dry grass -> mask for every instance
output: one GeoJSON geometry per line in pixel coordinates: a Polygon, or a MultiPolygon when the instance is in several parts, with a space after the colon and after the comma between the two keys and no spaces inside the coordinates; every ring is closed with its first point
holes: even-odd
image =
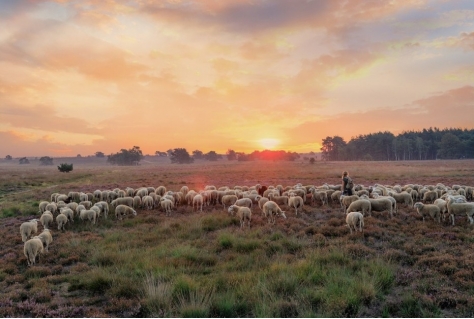
{"type": "Polygon", "coordinates": [[[49,199],[51,193],[132,187],[165,185],[168,189],[177,191],[184,184],[197,191],[207,185],[223,186],[252,185],[338,184],[342,170],[348,170],[357,184],[455,184],[474,185],[474,161],[316,163],[288,162],[200,162],[188,165],[173,165],[151,158],[139,167],[114,167],[95,159],[74,159],[74,171],[67,174],[59,173],[56,167],[41,167],[34,163],[24,166],[0,160],[0,231],[3,241],[0,251],[0,316],[93,317],[179,316],[232,317],[308,317],[321,316],[396,317],[471,316],[474,311],[472,292],[474,288],[473,228],[464,217],[459,217],[454,227],[445,222],[440,225],[430,220],[422,222],[413,209],[402,207],[392,220],[382,212],[367,218],[364,234],[349,234],[340,208],[334,203],[329,207],[305,206],[302,214],[287,213],[288,220],[278,219],[276,225],[268,225],[258,208],[254,208],[251,230],[240,230],[238,221],[219,206],[205,208],[204,213],[193,213],[189,207],[180,207],[168,218],[159,210],[139,211],[137,216],[120,222],[111,217],[93,227],[76,221],[64,234],[53,229],[53,241],[48,254],[42,256],[38,265],[27,268],[18,225],[37,214],[38,201],[49,199]]]}

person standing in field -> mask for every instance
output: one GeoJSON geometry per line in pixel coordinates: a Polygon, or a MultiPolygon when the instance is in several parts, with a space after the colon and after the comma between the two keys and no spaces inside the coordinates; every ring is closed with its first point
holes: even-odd
{"type": "Polygon", "coordinates": [[[342,175],[342,189],[343,195],[353,195],[352,189],[353,187],[353,182],[349,175],[347,171],[344,171],[342,175]]]}

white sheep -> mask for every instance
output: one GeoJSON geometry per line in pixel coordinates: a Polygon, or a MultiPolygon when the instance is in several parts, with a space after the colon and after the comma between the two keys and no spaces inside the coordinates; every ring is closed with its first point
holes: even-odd
{"type": "Polygon", "coordinates": [[[340,199],[341,206],[344,212],[345,212],[351,203],[359,199],[359,196],[355,195],[342,195],[341,194],[340,199]]]}
{"type": "Polygon", "coordinates": [[[53,215],[50,211],[46,211],[41,215],[39,220],[41,224],[42,224],[45,229],[49,229],[49,226],[53,221],[54,220],[53,215]]]}
{"type": "Polygon", "coordinates": [[[156,194],[162,196],[164,196],[167,191],[166,187],[164,186],[160,186],[156,188],[155,191],[156,194]]]}
{"type": "Polygon", "coordinates": [[[117,219],[122,221],[122,217],[126,215],[131,213],[132,214],[136,217],[137,213],[133,208],[126,205],[118,205],[115,210],[115,214],[117,219]]]}
{"type": "Polygon", "coordinates": [[[92,222],[92,224],[96,224],[97,214],[95,210],[87,210],[87,209],[81,211],[79,217],[82,221],[86,220],[86,219],[92,222]]]}
{"type": "Polygon", "coordinates": [[[90,210],[92,210],[96,212],[96,217],[97,219],[101,217],[101,213],[102,211],[101,207],[95,205],[91,207],[90,210]]]}
{"type": "Polygon", "coordinates": [[[65,206],[71,209],[71,210],[76,211],[77,207],[78,207],[78,203],[74,202],[71,202],[69,203],[65,206]]]}
{"type": "Polygon", "coordinates": [[[455,198],[451,196],[448,196],[447,201],[448,214],[449,214],[452,221],[452,224],[454,227],[454,223],[455,215],[466,214],[466,215],[472,225],[474,222],[473,215],[474,217],[474,203],[472,202],[456,202],[455,198]]]}
{"type": "MultiPolygon", "coordinates": [[[[244,197],[244,198],[239,199],[233,204],[242,207],[246,207],[250,209],[252,208],[253,203],[252,199],[248,197],[244,197]]],[[[257,196],[259,196],[258,194],[257,196]]]]}
{"type": "Polygon", "coordinates": [[[78,216],[80,215],[81,211],[86,210],[85,206],[83,205],[78,205],[75,211],[78,216]]]}
{"type": "Polygon", "coordinates": [[[267,201],[268,203],[269,199],[265,197],[261,197],[258,203],[259,208],[263,211],[263,206],[267,201]]]}
{"type": "Polygon", "coordinates": [[[240,221],[240,228],[243,228],[245,224],[246,219],[248,223],[248,227],[250,228],[251,217],[252,215],[250,208],[242,206],[240,206],[233,204],[235,205],[231,205],[228,209],[228,212],[232,214],[232,215],[236,214],[240,221]]]}
{"type": "Polygon", "coordinates": [[[90,209],[92,207],[93,203],[90,201],[82,201],[78,204],[81,205],[83,205],[86,209],[90,209]]]}
{"type": "Polygon", "coordinates": [[[447,213],[447,201],[441,198],[439,198],[434,201],[434,205],[437,205],[439,207],[441,215],[442,215],[443,221],[445,220],[447,213]]]}
{"type": "Polygon", "coordinates": [[[393,197],[396,201],[397,203],[404,204],[408,207],[412,207],[413,205],[413,199],[411,195],[405,191],[400,193],[389,192],[389,196],[393,197]]]}
{"type": "Polygon", "coordinates": [[[58,225],[58,230],[65,231],[65,225],[66,225],[68,221],[68,217],[65,214],[61,213],[56,216],[56,222],[58,225]]]}
{"type": "Polygon", "coordinates": [[[41,234],[32,238],[38,238],[41,240],[46,251],[47,253],[49,250],[49,245],[53,240],[51,233],[49,229],[44,229],[42,233],[39,233],[41,234]]]}
{"type": "Polygon", "coordinates": [[[235,195],[224,195],[221,200],[222,204],[224,207],[225,210],[226,206],[228,206],[233,205],[238,199],[239,198],[235,195]]]}
{"type": "Polygon", "coordinates": [[[108,217],[109,209],[108,203],[105,201],[100,201],[96,203],[95,202],[94,206],[98,206],[101,210],[101,213],[104,213],[104,217],[106,218],[108,217]]]}
{"type": "Polygon", "coordinates": [[[393,216],[393,204],[392,200],[395,201],[395,199],[391,197],[392,201],[387,195],[387,197],[369,198],[365,195],[362,195],[361,198],[369,200],[371,204],[371,211],[382,212],[386,210],[389,212],[390,218],[394,217],[393,216]]]}
{"type": "Polygon", "coordinates": [[[39,213],[43,213],[46,209],[46,206],[50,203],[47,201],[41,201],[39,204],[39,213]]]}
{"type": "Polygon", "coordinates": [[[27,259],[28,266],[32,266],[34,265],[36,261],[36,260],[37,255],[39,260],[39,253],[44,253],[43,243],[42,243],[41,239],[37,238],[33,238],[25,242],[24,247],[24,254],[27,259]]]}
{"type": "Polygon", "coordinates": [[[423,196],[422,202],[425,203],[430,202],[428,203],[433,203],[439,196],[437,191],[431,190],[433,191],[426,191],[423,196]]]}
{"type": "Polygon", "coordinates": [[[172,212],[172,209],[174,206],[172,201],[166,198],[161,198],[160,205],[164,212],[165,212],[165,216],[170,216],[172,212]]]}
{"type": "Polygon", "coordinates": [[[354,231],[357,232],[357,226],[359,227],[359,231],[363,233],[364,221],[364,217],[362,213],[357,211],[351,211],[347,213],[346,219],[346,223],[350,230],[351,235],[352,233],[352,228],[354,228],[354,231]]]}
{"type": "MultiPolygon", "coordinates": [[[[119,205],[126,205],[132,207],[133,205],[133,198],[131,197],[125,197],[123,198],[119,198],[115,199],[110,202],[110,205],[115,208],[116,207],[119,205]]],[[[145,195],[143,196],[147,196],[149,195],[145,195]]]]}
{"type": "Polygon", "coordinates": [[[285,211],[282,211],[281,209],[276,202],[272,201],[267,201],[263,206],[263,212],[264,216],[268,218],[268,222],[270,222],[275,225],[275,216],[279,215],[285,218],[286,219],[285,211]]]}
{"type": "Polygon", "coordinates": [[[22,239],[23,242],[25,242],[29,239],[28,238],[37,233],[37,225],[38,219],[31,219],[30,221],[22,223],[20,226],[20,232],[22,239]]]}
{"type": "Polygon", "coordinates": [[[304,204],[303,198],[299,196],[293,195],[291,197],[290,195],[288,202],[288,206],[294,208],[295,210],[295,214],[297,217],[298,208],[303,208],[304,204]]]}
{"type": "Polygon", "coordinates": [[[310,187],[310,191],[312,195],[312,203],[316,203],[316,201],[320,201],[323,207],[324,204],[328,205],[328,194],[326,191],[312,187],[311,189],[310,187]]]}
{"type": "Polygon", "coordinates": [[[425,219],[425,216],[430,216],[439,223],[441,222],[440,217],[440,209],[437,205],[433,204],[424,204],[421,202],[416,202],[414,205],[419,215],[423,217],[423,223],[425,219]]]}
{"type": "Polygon", "coordinates": [[[193,212],[196,205],[196,212],[198,209],[199,208],[202,213],[202,210],[204,199],[202,195],[200,194],[198,194],[193,197],[192,204],[193,212]]]}
{"type": "Polygon", "coordinates": [[[371,203],[368,199],[360,198],[350,204],[346,211],[346,215],[350,212],[356,212],[356,211],[360,212],[365,216],[366,214],[371,217],[371,203]]]}
{"type": "MultiPolygon", "coordinates": [[[[142,197],[142,205],[143,209],[152,210],[154,207],[154,201],[153,197],[149,195],[146,195],[142,197]]],[[[133,206],[133,198],[132,201],[131,205],[126,205],[129,206],[133,206]]]]}
{"type": "Polygon", "coordinates": [[[47,210],[54,214],[58,211],[57,204],[54,202],[52,202],[48,204],[45,208],[45,210],[47,210]]]}

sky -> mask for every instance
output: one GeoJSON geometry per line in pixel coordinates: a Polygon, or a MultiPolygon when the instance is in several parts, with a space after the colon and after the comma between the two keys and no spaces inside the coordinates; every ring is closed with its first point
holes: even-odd
{"type": "Polygon", "coordinates": [[[224,153],[229,149],[249,153],[255,150],[271,149],[298,152],[320,151],[322,140],[328,136],[341,136],[346,142],[357,135],[388,131],[396,135],[406,131],[432,127],[474,129],[474,0],[405,0],[401,1],[357,0],[204,0],[200,1],[102,0],[0,0],[0,157],[92,155],[99,151],[107,155],[139,145],[145,155],[176,148],[224,153]]]}

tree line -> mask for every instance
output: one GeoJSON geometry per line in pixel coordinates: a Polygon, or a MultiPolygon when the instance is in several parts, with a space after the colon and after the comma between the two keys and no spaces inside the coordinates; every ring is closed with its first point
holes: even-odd
{"type": "Polygon", "coordinates": [[[322,144],[321,151],[323,160],[332,161],[355,161],[359,160],[390,161],[413,160],[459,159],[470,158],[474,158],[474,130],[447,128],[442,130],[430,127],[429,129],[424,129],[420,131],[406,131],[396,136],[392,133],[388,131],[355,136],[348,142],[339,136],[327,137],[322,140],[322,144]]]}

